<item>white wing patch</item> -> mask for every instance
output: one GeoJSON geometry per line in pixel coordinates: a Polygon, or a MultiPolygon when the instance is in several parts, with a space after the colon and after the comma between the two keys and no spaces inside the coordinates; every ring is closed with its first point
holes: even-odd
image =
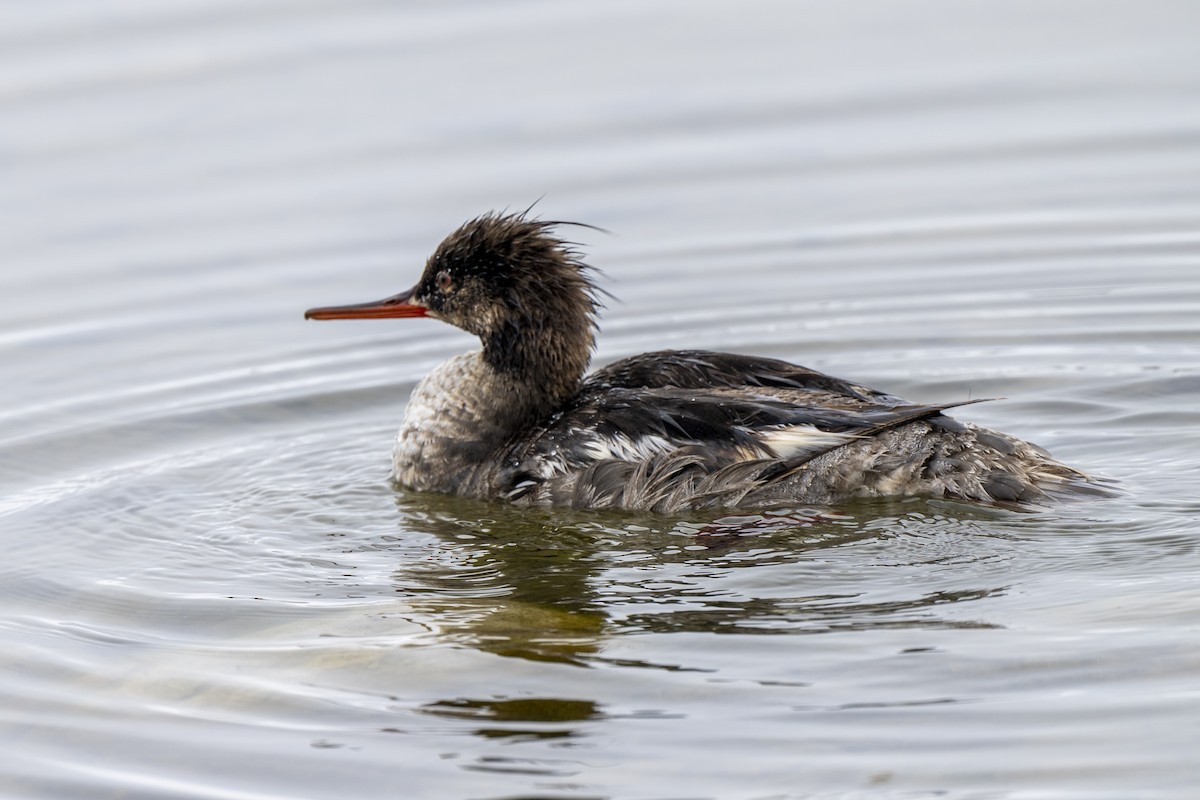
{"type": "MultiPolygon", "coordinates": [[[[853,434],[824,431],[810,424],[780,426],[772,429],[746,430],[763,450],[748,445],[738,448],[745,460],[754,460],[772,455],[785,460],[832,448],[862,437],[853,434]]],[[[594,436],[583,445],[582,450],[588,456],[597,460],[615,460],[638,462],[675,450],[688,443],[676,441],[657,435],[649,435],[633,438],[620,434],[610,436],[594,436]]]]}
{"type": "Polygon", "coordinates": [[[838,446],[862,437],[853,434],[824,431],[810,424],[799,424],[782,426],[769,430],[757,432],[756,436],[762,444],[777,454],[779,458],[786,460],[838,446]]]}
{"type": "Polygon", "coordinates": [[[612,436],[597,436],[586,443],[582,449],[589,456],[598,460],[617,460],[635,462],[646,460],[656,455],[676,449],[680,445],[661,436],[649,435],[632,438],[619,434],[612,436]]]}

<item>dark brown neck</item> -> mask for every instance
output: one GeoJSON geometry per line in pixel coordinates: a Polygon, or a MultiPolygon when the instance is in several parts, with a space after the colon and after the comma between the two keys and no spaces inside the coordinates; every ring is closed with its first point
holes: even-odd
{"type": "Polygon", "coordinates": [[[590,359],[590,352],[594,342],[592,325],[588,318],[573,324],[538,328],[532,325],[502,325],[483,339],[483,361],[501,377],[523,388],[527,398],[525,411],[535,417],[543,417],[551,413],[576,394],[590,359]]]}

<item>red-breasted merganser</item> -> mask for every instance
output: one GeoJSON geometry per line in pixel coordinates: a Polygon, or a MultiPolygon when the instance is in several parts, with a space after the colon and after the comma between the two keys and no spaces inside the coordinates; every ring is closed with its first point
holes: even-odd
{"type": "Polygon", "coordinates": [[[487,214],[465,224],[440,243],[413,289],[377,302],[310,309],[306,319],[434,317],[480,337],[483,349],[450,359],[427,375],[413,390],[394,450],[394,481],[410,489],[505,500],[524,505],[627,509],[666,512],[710,508],[759,508],[829,503],[853,497],[919,495],[1008,504],[1036,502],[1056,493],[1089,490],[1090,480],[1036,446],[1007,435],[953,420],[942,412],[974,401],[929,405],[918,404],[780,360],[708,351],[657,351],[617,361],[584,377],[594,343],[599,291],[580,253],[554,232],[561,223],[530,218],[527,214],[487,214]]]}

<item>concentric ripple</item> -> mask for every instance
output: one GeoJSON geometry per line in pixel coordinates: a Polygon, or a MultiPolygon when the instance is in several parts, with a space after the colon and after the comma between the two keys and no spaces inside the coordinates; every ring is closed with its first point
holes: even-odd
{"type": "Polygon", "coordinates": [[[6,370],[0,414],[0,726],[13,757],[0,768],[0,793],[16,798],[726,797],[979,796],[1183,797],[1197,785],[1196,476],[1200,470],[1200,117],[1195,8],[1185,3],[995,4],[521,4],[219,3],[11,4],[0,9],[0,210],[0,362],[6,370]],[[1028,438],[1117,487],[1113,497],[1024,513],[916,498],[677,517],[526,509],[399,491],[388,482],[391,440],[408,394],[429,368],[476,343],[433,320],[309,324],[304,308],[379,298],[411,286],[436,242],[462,220],[492,209],[529,207],[536,214],[600,225],[615,235],[571,227],[608,292],[596,362],[661,348],[713,348],[785,358],[924,403],[995,397],[956,415],[1028,438]]]}

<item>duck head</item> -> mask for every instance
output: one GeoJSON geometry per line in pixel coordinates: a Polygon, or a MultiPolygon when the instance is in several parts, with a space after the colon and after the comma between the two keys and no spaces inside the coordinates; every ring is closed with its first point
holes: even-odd
{"type": "Polygon", "coordinates": [[[374,302],[309,309],[304,317],[317,320],[433,317],[480,337],[484,361],[497,372],[521,380],[557,385],[555,395],[577,384],[587,365],[594,342],[599,289],[592,283],[591,270],[573,245],[555,234],[556,227],[567,223],[531,219],[525,213],[507,214],[490,213],[467,222],[448,236],[429,258],[419,281],[408,291],[374,302]]]}

